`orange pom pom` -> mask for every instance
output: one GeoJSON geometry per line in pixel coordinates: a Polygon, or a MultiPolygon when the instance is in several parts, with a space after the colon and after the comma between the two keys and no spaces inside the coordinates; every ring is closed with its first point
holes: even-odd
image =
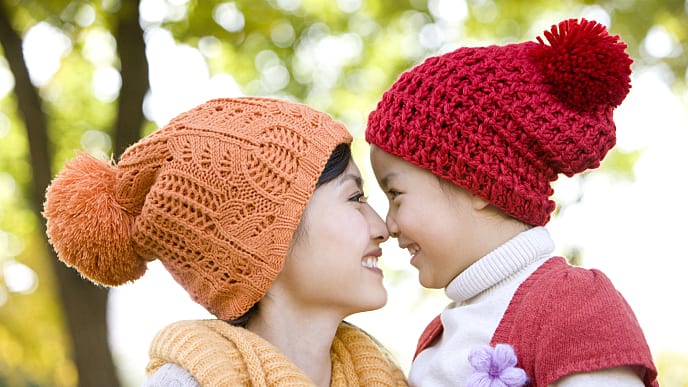
{"type": "Polygon", "coordinates": [[[81,153],[67,163],[65,167],[52,182],[47,191],[43,214],[47,220],[47,235],[57,254],[59,259],[69,266],[75,268],[85,277],[97,284],[109,286],[120,285],[140,277],[146,272],[146,261],[135,253],[131,240],[134,218],[115,200],[116,167],[95,158],[85,153],[81,153]]]}

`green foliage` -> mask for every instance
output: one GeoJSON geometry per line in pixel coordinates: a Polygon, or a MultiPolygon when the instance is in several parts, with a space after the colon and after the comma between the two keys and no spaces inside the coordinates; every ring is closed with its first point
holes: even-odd
{"type": "MultiPolygon", "coordinates": [[[[229,73],[243,86],[245,94],[262,95],[272,93],[260,87],[260,70],[257,63],[261,53],[271,52],[288,71],[291,78],[285,87],[273,93],[309,103],[338,117],[346,116],[347,112],[356,111],[364,114],[372,108],[382,90],[391,83],[402,70],[407,68],[428,51],[422,52],[417,57],[403,57],[402,38],[415,34],[420,26],[411,26],[407,21],[409,12],[419,14],[410,5],[396,2],[367,2],[356,13],[347,13],[340,10],[331,2],[313,1],[303,1],[298,9],[284,11],[278,8],[274,2],[238,1],[233,3],[245,19],[245,28],[231,32],[219,25],[213,15],[220,9],[217,2],[203,1],[193,1],[188,4],[185,19],[165,21],[162,25],[170,30],[178,41],[197,47],[209,39],[220,42],[221,54],[208,59],[209,68],[212,74],[229,73]],[[342,65],[333,78],[324,80],[311,66],[318,66],[315,56],[324,48],[318,45],[322,39],[345,39],[346,43],[359,44],[361,49],[342,65]],[[287,39],[284,34],[293,36],[287,39]]],[[[429,21],[430,17],[425,14],[425,19],[429,21]]]]}
{"type": "MultiPolygon", "coordinates": [[[[39,239],[41,236],[35,230],[28,234],[18,234],[25,242],[24,250],[21,255],[21,262],[34,270],[38,280],[37,289],[30,293],[13,293],[6,303],[0,307],[0,381],[5,379],[13,386],[47,385],[60,386],[70,386],[75,384],[76,374],[69,356],[69,340],[64,334],[59,303],[52,291],[53,285],[52,270],[49,263],[43,258],[47,253],[41,248],[45,244],[39,239]]],[[[23,218],[30,218],[28,213],[23,218]]]]}
{"type": "Polygon", "coordinates": [[[683,90],[686,85],[686,70],[688,66],[688,50],[684,50],[688,43],[688,12],[684,1],[670,0],[657,2],[649,0],[638,0],[630,2],[607,1],[607,8],[612,9],[612,21],[614,25],[614,33],[621,35],[628,44],[631,56],[636,59],[635,71],[643,67],[658,66],[664,70],[667,81],[675,91],[683,90]],[[652,55],[644,43],[652,31],[665,31],[667,36],[673,43],[673,49],[664,56],[656,57],[652,55]]]}
{"type": "Polygon", "coordinates": [[[91,84],[94,68],[79,52],[73,52],[63,60],[63,64],[52,82],[41,90],[44,101],[44,108],[50,120],[49,125],[49,133],[55,153],[55,170],[59,170],[66,160],[74,157],[76,151],[86,149],[94,153],[100,150],[108,156],[112,150],[108,138],[104,147],[100,149],[95,149],[86,145],[84,139],[85,132],[94,131],[110,134],[114,120],[116,107],[114,102],[103,102],[93,97],[91,84]]]}
{"type": "MultiPolygon", "coordinates": [[[[26,198],[29,196],[27,187],[31,182],[30,168],[28,164],[28,146],[26,132],[22,122],[17,116],[15,102],[7,98],[0,100],[0,119],[7,123],[7,127],[6,132],[0,138],[0,171],[9,174],[16,183],[16,187],[23,191],[21,197],[26,198]]],[[[4,212],[0,210],[0,215],[4,212]]]]}
{"type": "Polygon", "coordinates": [[[633,168],[636,162],[642,155],[642,150],[624,151],[617,149],[613,149],[605,158],[601,164],[600,171],[606,172],[611,176],[617,179],[632,180],[634,179],[634,175],[633,168]]]}
{"type": "Polygon", "coordinates": [[[44,241],[36,223],[37,218],[29,201],[30,169],[27,162],[27,144],[21,121],[16,119],[10,101],[6,99],[0,101],[3,113],[8,115],[12,123],[9,132],[0,139],[0,174],[3,185],[0,189],[0,247],[0,292],[8,296],[5,302],[0,302],[0,384],[15,386],[48,385],[63,386],[74,385],[75,376],[72,363],[69,359],[67,339],[64,335],[61,320],[61,311],[53,290],[53,281],[51,263],[45,259],[44,241]],[[16,260],[32,270],[38,281],[36,289],[29,292],[8,293],[7,279],[2,276],[3,269],[16,260]]]}
{"type": "MultiPolygon", "coordinates": [[[[161,1],[168,9],[159,21],[144,21],[147,29],[159,28],[169,31],[178,44],[186,44],[202,52],[211,75],[230,74],[246,94],[279,96],[304,102],[326,111],[346,123],[356,137],[361,138],[367,115],[387,87],[405,70],[425,57],[455,46],[489,41],[499,43],[535,38],[555,20],[604,12],[610,16],[612,33],[623,35],[635,60],[634,69],[661,67],[668,82],[677,90],[684,89],[688,50],[679,48],[688,46],[688,17],[683,0],[528,1],[467,1],[467,18],[457,28],[457,34],[439,47],[425,47],[419,43],[418,34],[427,24],[438,23],[425,0],[362,0],[360,10],[342,11],[332,0],[302,0],[295,9],[280,9],[276,0],[239,0],[231,2],[213,0],[161,1]],[[675,48],[661,57],[654,56],[644,43],[649,32],[660,31],[674,43],[675,48]],[[282,65],[288,75],[288,81],[281,87],[269,88],[264,66],[282,65]],[[244,19],[242,28],[222,27],[220,14],[229,10],[240,12],[244,19]],[[327,61],[340,54],[344,57],[334,66],[328,68],[327,61]]],[[[0,232],[10,233],[23,241],[24,250],[15,258],[28,266],[39,276],[39,286],[32,294],[11,294],[6,304],[0,306],[0,385],[74,385],[76,376],[68,355],[69,341],[65,336],[52,282],[50,263],[46,261],[38,218],[30,203],[31,170],[29,165],[27,138],[12,95],[0,96],[0,120],[4,115],[10,123],[9,132],[0,131],[0,176],[10,176],[17,188],[0,187],[0,232]]],[[[22,35],[39,22],[46,22],[60,29],[71,40],[71,50],[62,60],[60,68],[49,83],[39,89],[47,116],[55,172],[85,144],[94,152],[110,153],[106,139],[111,132],[117,112],[116,101],[98,99],[93,93],[92,80],[100,65],[120,68],[114,49],[105,43],[115,36],[113,16],[122,10],[123,1],[5,0],[4,4],[11,14],[13,27],[22,35]],[[88,42],[95,34],[103,38],[96,45],[113,55],[112,63],[96,63],[88,54],[88,42]],[[88,140],[91,135],[104,140],[91,146],[88,140]]],[[[633,166],[642,151],[622,152],[614,149],[601,168],[612,176],[633,179],[633,166]]],[[[663,378],[668,386],[672,378],[687,378],[676,370],[687,368],[685,358],[661,358],[660,366],[668,371],[663,378]]],[[[365,158],[365,147],[356,145],[355,152],[357,159],[365,158]]],[[[150,121],[143,130],[145,135],[156,128],[150,121]]],[[[126,47],[127,42],[115,42],[126,47]]]]}

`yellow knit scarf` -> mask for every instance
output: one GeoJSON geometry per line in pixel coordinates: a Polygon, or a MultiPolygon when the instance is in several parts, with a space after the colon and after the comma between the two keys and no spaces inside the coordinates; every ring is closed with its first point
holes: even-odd
{"type": "MultiPolygon", "coordinates": [[[[186,370],[203,386],[314,386],[313,382],[275,347],[259,336],[245,329],[233,326],[221,320],[199,320],[173,323],[158,333],[151,345],[147,373],[151,374],[165,363],[177,364],[186,370]]],[[[404,375],[385,350],[369,336],[358,328],[348,323],[341,323],[338,329],[330,350],[332,361],[332,379],[331,386],[408,386],[404,375]]]]}

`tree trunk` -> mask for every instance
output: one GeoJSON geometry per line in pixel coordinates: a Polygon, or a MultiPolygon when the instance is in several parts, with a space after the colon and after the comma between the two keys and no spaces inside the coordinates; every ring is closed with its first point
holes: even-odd
{"type": "MultiPolygon", "coordinates": [[[[103,288],[97,287],[81,278],[76,271],[68,268],[60,262],[44,238],[57,281],[58,293],[62,303],[67,332],[71,342],[71,349],[78,375],[78,386],[120,387],[108,342],[106,312],[108,291],[103,288]]],[[[45,191],[51,181],[51,155],[46,120],[39,94],[31,82],[23,55],[21,38],[11,26],[4,4],[0,4],[0,42],[15,80],[15,93],[18,110],[25,123],[29,144],[29,155],[33,174],[32,203],[45,235],[45,219],[39,214],[42,210],[45,191]]]]}
{"type": "Polygon", "coordinates": [[[120,71],[122,82],[118,103],[118,111],[114,131],[113,151],[117,157],[130,145],[140,138],[142,125],[144,121],[142,106],[145,95],[149,88],[148,65],[145,50],[145,44],[142,30],[139,23],[139,6],[137,0],[127,0],[122,2],[116,33],[117,49],[121,65],[120,71]]]}

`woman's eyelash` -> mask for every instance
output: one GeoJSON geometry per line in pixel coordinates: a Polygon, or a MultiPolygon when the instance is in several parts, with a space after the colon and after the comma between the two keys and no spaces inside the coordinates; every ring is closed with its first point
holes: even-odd
{"type": "Polygon", "coordinates": [[[350,197],[349,201],[350,200],[359,203],[365,203],[367,202],[367,198],[363,192],[360,192],[350,197]]]}

